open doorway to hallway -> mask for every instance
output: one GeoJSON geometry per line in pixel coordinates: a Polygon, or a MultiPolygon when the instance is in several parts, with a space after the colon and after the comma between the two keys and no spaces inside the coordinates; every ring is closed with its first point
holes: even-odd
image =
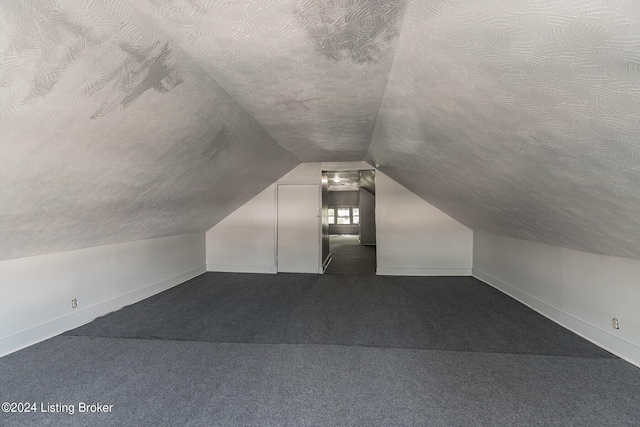
{"type": "Polygon", "coordinates": [[[375,274],[376,263],[375,196],[375,170],[356,170],[354,171],[323,171],[323,250],[328,253],[329,265],[325,272],[329,274],[375,274]]]}

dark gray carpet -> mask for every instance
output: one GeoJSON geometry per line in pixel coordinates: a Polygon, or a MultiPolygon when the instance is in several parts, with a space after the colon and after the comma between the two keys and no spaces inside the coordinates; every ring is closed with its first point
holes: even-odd
{"type": "Polygon", "coordinates": [[[498,291],[472,277],[434,277],[344,276],[301,274],[258,275],[234,273],[207,273],[177,287],[99,319],[67,333],[71,335],[220,342],[285,344],[323,344],[464,351],[578,356],[585,357],[614,357],[607,352],[563,328],[498,291]]]}
{"type": "Polygon", "coordinates": [[[219,426],[547,426],[640,426],[640,370],[578,337],[473,278],[428,278],[326,275],[249,275],[226,273],[209,273],[64,334],[0,359],[0,401],[72,405],[75,413],[0,414],[0,426],[137,426],[144,425],[219,426]],[[110,413],[78,414],[78,402],[112,404],[110,413]]]}
{"type": "Polygon", "coordinates": [[[332,256],[332,261],[324,274],[375,274],[376,270],[376,245],[371,245],[364,246],[359,244],[359,239],[357,235],[350,236],[336,235],[330,235],[330,252],[332,256]]]}
{"type": "Polygon", "coordinates": [[[1,425],[77,426],[82,425],[153,426],[471,426],[499,426],[557,425],[606,426],[637,425],[640,415],[640,376],[637,369],[618,359],[580,358],[311,345],[274,345],[132,340],[60,336],[27,350],[0,359],[0,375],[3,399],[55,403],[99,402],[113,405],[112,412],[103,414],[0,414],[1,425]]]}

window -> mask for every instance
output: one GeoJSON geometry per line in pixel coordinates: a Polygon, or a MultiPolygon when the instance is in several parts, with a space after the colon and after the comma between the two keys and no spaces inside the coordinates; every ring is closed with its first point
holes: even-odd
{"type": "Polygon", "coordinates": [[[331,208],[329,209],[328,210],[328,223],[331,224],[335,224],[335,209],[331,208]]]}
{"type": "Polygon", "coordinates": [[[337,211],[337,224],[342,225],[346,225],[351,224],[351,221],[350,208],[338,208],[337,211]]]}
{"type": "Polygon", "coordinates": [[[346,225],[355,224],[359,224],[359,208],[343,207],[328,208],[328,224],[346,225]]]}

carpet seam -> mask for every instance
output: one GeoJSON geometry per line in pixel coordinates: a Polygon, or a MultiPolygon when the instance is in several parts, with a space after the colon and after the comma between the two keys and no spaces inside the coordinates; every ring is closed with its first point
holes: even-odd
{"type": "Polygon", "coordinates": [[[616,355],[607,356],[586,356],[572,355],[550,354],[522,353],[510,352],[498,352],[482,351],[452,350],[434,349],[415,347],[389,347],[366,345],[356,345],[321,343],[267,343],[245,342],[196,340],[153,338],[123,337],[115,337],[91,335],[70,335],[64,334],[57,337],[74,338],[94,338],[116,340],[145,341],[160,341],[177,342],[198,343],[221,344],[255,345],[288,346],[327,346],[351,348],[366,348],[386,350],[398,350],[429,351],[459,353],[482,354],[535,356],[546,357],[560,357],[582,359],[619,359],[616,355]]]}

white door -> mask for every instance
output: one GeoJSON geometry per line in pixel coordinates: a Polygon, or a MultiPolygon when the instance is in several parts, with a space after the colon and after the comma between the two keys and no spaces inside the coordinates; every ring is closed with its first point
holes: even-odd
{"type": "Polygon", "coordinates": [[[277,203],[277,234],[278,272],[313,273],[319,273],[320,220],[318,203],[319,197],[319,186],[303,184],[282,184],[278,186],[277,203]]]}

